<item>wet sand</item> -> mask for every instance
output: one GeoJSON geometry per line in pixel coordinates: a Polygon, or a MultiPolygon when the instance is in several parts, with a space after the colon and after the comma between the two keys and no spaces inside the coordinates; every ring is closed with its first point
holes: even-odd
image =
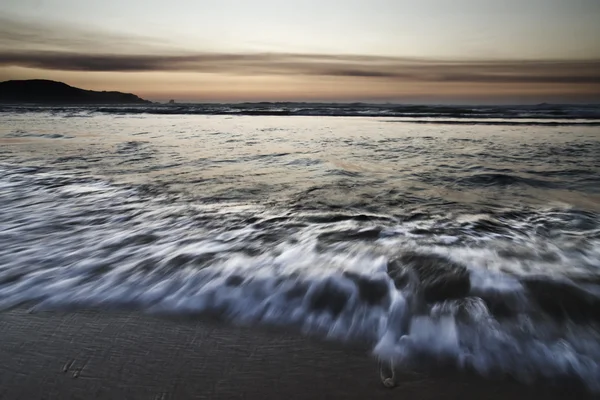
{"type": "Polygon", "coordinates": [[[406,372],[400,374],[398,387],[390,390],[381,386],[375,361],[365,348],[344,346],[273,329],[234,326],[203,318],[167,318],[130,312],[43,312],[30,314],[23,309],[0,313],[0,399],[151,399],[286,399],[462,399],[556,399],[593,397],[568,387],[526,386],[508,380],[487,380],[454,371],[431,371],[418,374],[406,372]]]}

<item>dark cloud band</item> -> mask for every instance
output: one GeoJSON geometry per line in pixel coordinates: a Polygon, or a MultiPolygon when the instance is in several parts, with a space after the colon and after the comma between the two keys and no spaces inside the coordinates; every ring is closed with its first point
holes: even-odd
{"type": "Polygon", "coordinates": [[[246,75],[302,75],[404,80],[409,81],[432,82],[520,83],[545,83],[600,84],[600,60],[567,61],[457,61],[408,59],[387,57],[299,54],[236,54],[214,53],[163,55],[89,54],[72,52],[38,51],[0,51],[0,65],[52,70],[77,71],[132,72],[167,71],[181,71],[246,75]]]}

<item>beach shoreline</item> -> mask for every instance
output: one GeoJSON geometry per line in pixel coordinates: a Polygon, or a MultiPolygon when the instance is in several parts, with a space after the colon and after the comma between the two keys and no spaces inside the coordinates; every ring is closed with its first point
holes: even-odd
{"type": "Polygon", "coordinates": [[[30,313],[23,309],[0,312],[0,399],[7,399],[208,399],[311,399],[315,398],[372,399],[392,399],[400,396],[404,399],[537,399],[556,399],[573,396],[595,398],[590,394],[576,393],[569,387],[527,386],[505,380],[488,380],[457,371],[403,372],[398,373],[398,386],[393,389],[384,388],[379,379],[376,361],[362,345],[344,345],[301,336],[284,330],[259,327],[237,326],[206,318],[160,317],[128,311],[71,311],[30,313]]]}

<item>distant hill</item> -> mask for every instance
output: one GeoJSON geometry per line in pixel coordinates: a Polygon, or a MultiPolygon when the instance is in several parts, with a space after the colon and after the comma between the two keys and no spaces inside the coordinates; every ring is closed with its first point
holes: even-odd
{"type": "Polygon", "coordinates": [[[12,80],[10,81],[0,82],[0,103],[69,104],[148,104],[153,103],[130,93],[85,90],[70,86],[64,83],[48,80],[12,80]]]}

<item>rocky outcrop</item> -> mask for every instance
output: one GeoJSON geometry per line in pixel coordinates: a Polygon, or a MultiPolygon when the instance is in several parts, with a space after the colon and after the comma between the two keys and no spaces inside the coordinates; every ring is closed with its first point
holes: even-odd
{"type": "Polygon", "coordinates": [[[416,289],[421,294],[423,299],[427,302],[435,302],[466,297],[469,293],[471,287],[470,280],[470,274],[466,267],[441,256],[415,253],[407,253],[388,263],[388,274],[394,281],[396,287],[400,288],[411,283],[411,279],[417,285],[416,289]]]}

